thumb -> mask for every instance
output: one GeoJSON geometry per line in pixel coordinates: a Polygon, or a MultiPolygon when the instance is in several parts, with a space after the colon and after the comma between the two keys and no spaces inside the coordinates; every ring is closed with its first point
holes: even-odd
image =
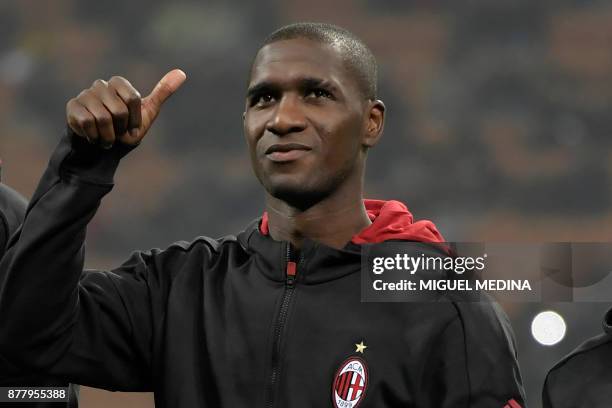
{"type": "Polygon", "coordinates": [[[150,94],[143,99],[143,104],[150,105],[153,110],[157,113],[165,101],[183,84],[186,79],[186,75],[181,69],[174,69],[164,75],[154,88],[150,94]]]}

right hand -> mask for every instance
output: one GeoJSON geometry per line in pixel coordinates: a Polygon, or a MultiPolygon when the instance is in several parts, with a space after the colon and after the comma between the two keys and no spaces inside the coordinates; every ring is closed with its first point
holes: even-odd
{"type": "Polygon", "coordinates": [[[177,68],[166,74],[157,84],[153,90],[148,96],[141,98],[140,93],[123,77],[115,76],[106,81],[99,79],[94,82],[91,87],[83,91],[76,97],[67,102],[66,109],[67,123],[75,134],[84,138],[93,144],[97,144],[106,149],[111,148],[116,141],[129,145],[138,145],[145,135],[158,115],[162,105],[182,84],[186,78],[185,73],[177,68]]]}

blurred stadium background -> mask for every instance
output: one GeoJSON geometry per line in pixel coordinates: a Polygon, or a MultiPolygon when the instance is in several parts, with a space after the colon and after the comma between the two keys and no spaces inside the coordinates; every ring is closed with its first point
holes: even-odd
{"type": "MultiPolygon", "coordinates": [[[[242,136],[241,119],[248,68],[260,41],[273,29],[294,21],[324,21],[344,26],[363,38],[379,59],[381,96],[388,108],[385,136],[368,159],[367,196],[405,201],[416,217],[434,219],[448,240],[526,242],[559,241],[602,242],[612,238],[612,3],[603,0],[405,1],[396,0],[224,1],[8,0],[0,3],[0,152],[3,180],[29,198],[64,127],[65,102],[96,79],[118,74],[127,77],[144,95],[169,68],[180,67],[188,73],[188,81],[167,105],[143,145],[122,163],[114,190],[88,229],[88,266],[102,268],[117,266],[134,249],[166,246],[174,241],[202,235],[218,236],[237,232],[263,210],[261,189],[252,175],[242,136]]],[[[540,392],[546,370],[584,339],[599,333],[607,303],[504,303],[515,328],[529,406],[540,407],[540,392]],[[549,348],[538,344],[530,334],[530,323],[536,313],[550,308],[565,317],[569,331],[563,341],[549,348]]],[[[83,388],[81,407],[151,407],[152,395],[112,393],[83,388]]]]}

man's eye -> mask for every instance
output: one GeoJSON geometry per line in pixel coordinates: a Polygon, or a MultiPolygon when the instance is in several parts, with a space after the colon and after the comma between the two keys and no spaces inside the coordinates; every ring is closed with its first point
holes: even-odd
{"type": "Polygon", "coordinates": [[[268,104],[274,100],[274,97],[270,94],[260,94],[262,95],[255,96],[251,101],[251,106],[262,105],[268,104]]]}
{"type": "Polygon", "coordinates": [[[331,93],[327,91],[324,89],[316,88],[318,89],[313,89],[307,92],[307,96],[309,97],[322,98],[330,98],[332,97],[331,93]]]}

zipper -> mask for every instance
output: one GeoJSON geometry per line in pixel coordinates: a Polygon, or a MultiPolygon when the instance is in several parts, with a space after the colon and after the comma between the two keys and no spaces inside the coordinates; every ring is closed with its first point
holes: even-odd
{"type": "Polygon", "coordinates": [[[272,408],[274,405],[276,390],[280,375],[281,345],[282,335],[283,329],[286,323],[289,308],[294,292],[298,267],[302,261],[302,255],[300,254],[297,264],[292,258],[292,248],[291,243],[287,243],[285,271],[286,271],[285,280],[285,286],[280,308],[277,317],[274,328],[272,351],[271,366],[270,376],[268,385],[266,403],[266,408],[272,408]]]}

